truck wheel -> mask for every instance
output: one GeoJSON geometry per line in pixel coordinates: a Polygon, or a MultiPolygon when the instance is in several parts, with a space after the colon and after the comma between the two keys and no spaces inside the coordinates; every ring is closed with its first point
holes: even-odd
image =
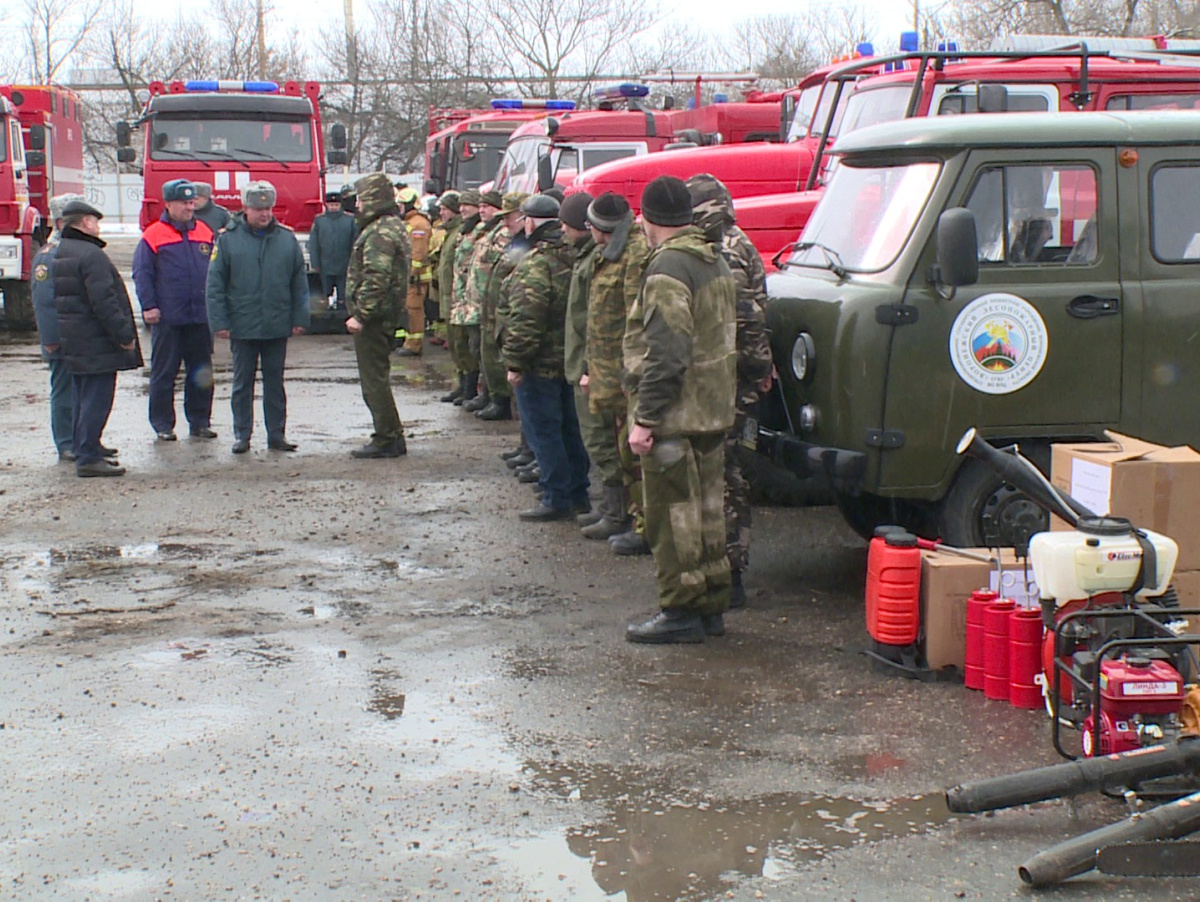
{"type": "MultiPolygon", "coordinates": [[[[964,462],[949,491],[939,506],[935,520],[936,530],[942,541],[949,545],[963,547],[1008,547],[1027,543],[1029,535],[1049,529],[1049,515],[1025,493],[1006,483],[981,461],[971,459],[964,462]]],[[[1046,475],[1049,471],[1049,444],[1036,443],[1022,449],[1024,454],[1046,475]]]]}
{"type": "Polygon", "coordinates": [[[30,281],[12,280],[0,281],[0,291],[3,295],[5,318],[9,331],[31,332],[36,328],[32,300],[31,285],[30,281]]]}
{"type": "Polygon", "coordinates": [[[918,533],[925,533],[924,526],[927,518],[924,512],[916,506],[905,501],[868,494],[863,494],[855,496],[839,494],[835,501],[848,525],[863,538],[869,539],[873,536],[875,528],[881,525],[899,525],[918,533]]]}
{"type": "Polygon", "coordinates": [[[741,452],[741,471],[750,486],[750,501],[756,505],[799,507],[829,505],[835,502],[834,492],[818,479],[805,479],[774,463],[762,455],[743,448],[741,452]]]}

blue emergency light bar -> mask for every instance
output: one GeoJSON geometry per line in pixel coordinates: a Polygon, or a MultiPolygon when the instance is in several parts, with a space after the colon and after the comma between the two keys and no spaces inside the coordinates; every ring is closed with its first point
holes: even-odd
{"type": "Polygon", "coordinates": [[[279,93],[278,83],[266,81],[216,80],[194,80],[184,83],[185,92],[229,92],[234,91],[252,93],[279,93]]]}
{"type": "Polygon", "coordinates": [[[598,98],[611,100],[625,98],[637,98],[649,96],[650,90],[649,86],[643,84],[623,83],[615,85],[598,88],[595,93],[598,98]]]}
{"type": "Polygon", "coordinates": [[[903,53],[919,51],[919,34],[915,31],[905,31],[900,33],[899,46],[899,50],[903,53]]]}
{"type": "Polygon", "coordinates": [[[489,102],[493,109],[500,110],[544,109],[573,111],[576,107],[575,102],[570,100],[550,99],[517,99],[494,99],[489,102]]]}
{"type": "Polygon", "coordinates": [[[875,55],[873,43],[869,42],[860,42],[856,48],[856,52],[863,57],[871,57],[875,55]]]}

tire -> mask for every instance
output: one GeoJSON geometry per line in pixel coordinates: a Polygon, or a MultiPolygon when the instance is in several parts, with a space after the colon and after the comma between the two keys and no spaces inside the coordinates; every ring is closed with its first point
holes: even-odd
{"type": "Polygon", "coordinates": [[[835,503],[835,494],[823,482],[814,478],[802,478],[758,453],[741,448],[741,471],[750,486],[749,498],[752,504],[769,506],[804,507],[829,505],[835,503]]]}
{"type": "Polygon", "coordinates": [[[32,283],[28,281],[12,280],[0,281],[0,290],[3,294],[5,321],[10,332],[29,332],[37,329],[32,302],[32,283]]]}
{"type": "Polygon", "coordinates": [[[837,505],[848,525],[864,539],[871,539],[877,526],[885,525],[899,525],[919,534],[924,534],[928,515],[920,507],[902,500],[867,494],[854,496],[839,494],[836,499],[837,505]]]}
{"type": "MultiPolygon", "coordinates": [[[[980,460],[968,459],[962,465],[949,491],[938,507],[934,521],[938,537],[948,545],[960,547],[1010,547],[1027,544],[1030,535],[1049,529],[1049,515],[1026,494],[1006,483],[980,460]]],[[[1050,448],[1048,443],[1032,443],[1022,450],[1044,475],[1049,473],[1050,448]]]]}

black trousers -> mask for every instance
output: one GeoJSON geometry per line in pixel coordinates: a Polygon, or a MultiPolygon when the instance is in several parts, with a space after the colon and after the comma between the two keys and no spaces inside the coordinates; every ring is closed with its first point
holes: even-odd
{"type": "Polygon", "coordinates": [[[275,339],[230,339],[233,362],[233,377],[231,401],[235,440],[248,441],[253,433],[253,405],[256,374],[260,364],[262,373],[262,409],[269,441],[284,440],[286,425],[286,397],[283,378],[286,357],[287,337],[275,339]]]}
{"type": "Polygon", "coordinates": [[[151,342],[152,353],[149,392],[149,420],[155,432],[172,432],[176,422],[174,399],[175,382],[181,363],[185,366],[184,407],[185,417],[192,431],[210,426],[213,395],[212,351],[213,339],[207,324],[190,324],[176,326],[152,325],[151,342]]]}
{"type": "Polygon", "coordinates": [[[99,374],[72,374],[73,419],[73,446],[77,466],[102,462],[101,443],[102,435],[113,406],[117,373],[113,371],[99,374]]]}

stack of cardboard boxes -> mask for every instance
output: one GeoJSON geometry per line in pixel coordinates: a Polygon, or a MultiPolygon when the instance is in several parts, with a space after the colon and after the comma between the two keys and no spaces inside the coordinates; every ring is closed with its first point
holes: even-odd
{"type": "MultiPolygon", "coordinates": [[[[1200,608],[1200,453],[1186,446],[1169,448],[1109,432],[1110,442],[1053,445],[1051,483],[1096,513],[1128,518],[1136,526],[1167,535],[1179,544],[1179,556],[1173,581],[1182,608],[1200,608]]],[[[921,617],[926,663],[934,671],[952,665],[961,672],[964,666],[967,599],[976,588],[997,588],[1002,597],[1013,598],[1019,606],[1034,607],[1038,602],[1037,589],[1023,561],[1017,561],[1010,549],[1001,555],[999,580],[995,566],[941,552],[925,552],[922,560],[921,617]]],[[[1070,529],[1061,519],[1052,518],[1051,529],[1070,529]]],[[[971,550],[989,554],[985,548],[971,550]]]]}

